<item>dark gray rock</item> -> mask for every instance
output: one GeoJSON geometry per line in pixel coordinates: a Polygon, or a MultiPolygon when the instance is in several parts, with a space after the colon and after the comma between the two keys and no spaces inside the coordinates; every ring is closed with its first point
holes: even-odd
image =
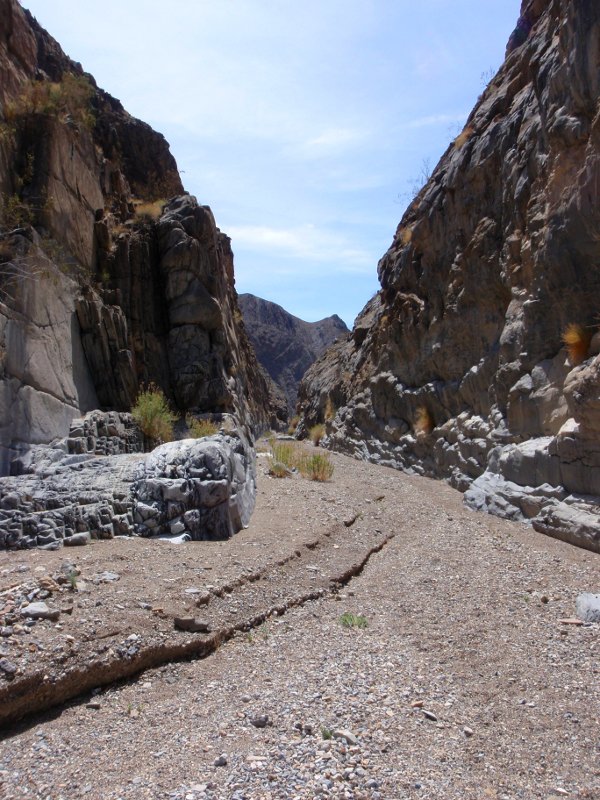
{"type": "Polygon", "coordinates": [[[350,338],[333,346],[309,369],[299,389],[300,436],[316,423],[326,423],[325,446],[385,465],[445,480],[466,494],[470,506],[513,519],[529,520],[536,529],[597,551],[600,546],[598,508],[600,501],[600,337],[592,337],[600,304],[600,207],[589,199],[596,196],[600,163],[597,110],[600,92],[597,34],[600,23],[600,7],[596,1],[537,0],[528,6],[534,24],[528,39],[509,56],[480,98],[461,134],[451,143],[430,178],[403,215],[392,244],[377,266],[381,288],[357,319],[350,338]],[[562,336],[572,322],[581,326],[580,347],[567,353],[562,336]]]}

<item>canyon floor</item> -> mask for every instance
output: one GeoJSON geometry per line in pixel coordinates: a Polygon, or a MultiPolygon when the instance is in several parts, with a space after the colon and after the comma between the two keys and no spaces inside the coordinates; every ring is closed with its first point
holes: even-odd
{"type": "Polygon", "coordinates": [[[329,483],[268,477],[265,455],[259,457],[257,507],[249,527],[229,541],[180,544],[134,539],[118,539],[54,552],[28,551],[0,554],[0,612],[20,620],[0,640],[0,796],[7,798],[230,800],[337,798],[380,800],[467,798],[506,800],[517,798],[600,798],[600,711],[599,626],[573,624],[577,594],[600,591],[600,557],[536,533],[527,527],[468,511],[459,494],[443,484],[332,454],[336,472],[329,483]],[[44,602],[56,618],[25,622],[19,610],[31,600],[44,602]],[[26,711],[31,715],[18,723],[10,720],[26,711]],[[67,701],[46,711],[38,710],[60,700],[67,701]]]}

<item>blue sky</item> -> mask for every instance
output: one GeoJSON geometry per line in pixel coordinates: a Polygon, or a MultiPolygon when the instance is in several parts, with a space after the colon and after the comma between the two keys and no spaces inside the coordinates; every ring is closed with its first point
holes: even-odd
{"type": "Polygon", "coordinates": [[[100,3],[65,0],[24,0],[23,4],[60,43],[65,52],[93,74],[100,86],[121,100],[126,109],[164,134],[179,165],[186,189],[212,208],[219,227],[232,238],[237,291],[255,294],[278,303],[309,322],[337,313],[351,326],[355,316],[378,288],[376,264],[389,246],[414,186],[428,164],[431,169],[463,124],[490,76],[502,63],[505,45],[519,14],[520,0],[304,0],[126,0],[104,0],[100,3]]]}

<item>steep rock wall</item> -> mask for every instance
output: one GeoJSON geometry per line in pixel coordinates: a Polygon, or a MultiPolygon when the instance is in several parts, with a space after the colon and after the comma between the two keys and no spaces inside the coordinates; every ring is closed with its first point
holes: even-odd
{"type": "Polygon", "coordinates": [[[6,473],[11,457],[32,443],[43,443],[67,435],[70,420],[96,406],[128,411],[141,385],[154,383],[165,391],[175,409],[205,412],[233,412],[250,432],[270,423],[273,392],[259,366],[240,322],[229,239],[218,230],[210,210],[185,193],[166,140],[144,123],[129,116],[118,101],[103,92],[15,0],[0,0],[0,474],[6,473]]]}
{"type": "Polygon", "coordinates": [[[539,529],[598,550],[600,525],[596,511],[600,485],[596,415],[600,385],[594,345],[583,354],[584,362],[577,366],[562,346],[562,334],[570,323],[579,324],[589,336],[597,326],[600,303],[600,8],[594,0],[537,0],[522,7],[532,26],[524,43],[516,47],[513,39],[504,65],[484,92],[461,133],[444,154],[432,176],[405,213],[390,248],[378,265],[381,290],[359,317],[349,341],[335,347],[310,369],[300,390],[303,430],[321,419],[328,399],[339,409],[328,429],[329,446],[417,473],[444,478],[467,495],[473,506],[531,522],[539,529]]]}

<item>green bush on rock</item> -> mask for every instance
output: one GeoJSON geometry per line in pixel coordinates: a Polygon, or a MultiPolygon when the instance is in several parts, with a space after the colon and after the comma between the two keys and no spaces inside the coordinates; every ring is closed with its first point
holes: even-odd
{"type": "Polygon", "coordinates": [[[145,438],[146,449],[150,449],[161,443],[171,441],[173,437],[173,427],[177,418],[171,411],[162,390],[151,384],[148,388],[143,390],[139,393],[135,404],[132,409],[132,416],[140,428],[145,438]]]}

